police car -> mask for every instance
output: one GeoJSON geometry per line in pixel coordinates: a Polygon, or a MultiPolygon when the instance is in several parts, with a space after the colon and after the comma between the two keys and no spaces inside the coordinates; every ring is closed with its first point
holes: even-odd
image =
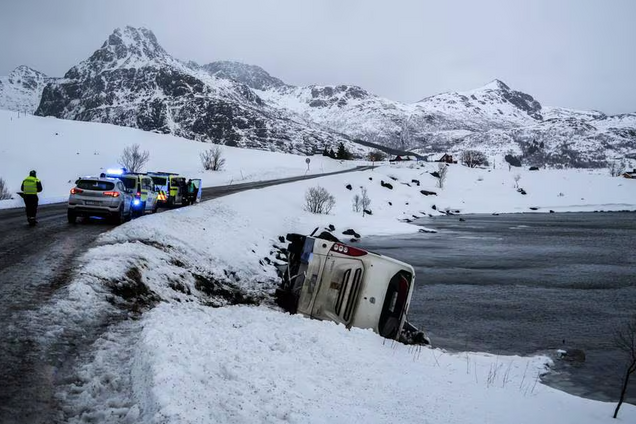
{"type": "Polygon", "coordinates": [[[186,178],[176,173],[166,172],[148,172],[147,175],[151,177],[158,193],[160,205],[170,207],[187,205],[188,200],[186,178]]]}
{"type": "Polygon", "coordinates": [[[132,204],[133,216],[140,216],[146,213],[153,213],[157,211],[158,207],[158,195],[151,177],[145,174],[128,172],[123,168],[121,169],[108,169],[104,176],[118,179],[123,183],[125,187],[133,196],[132,204]]]}
{"type": "Polygon", "coordinates": [[[67,214],[69,223],[75,223],[78,217],[100,217],[113,219],[116,223],[120,224],[131,218],[133,210],[132,209],[133,197],[120,180],[106,177],[82,177],[76,181],[75,186],[71,189],[68,202],[68,209],[67,214]]]}

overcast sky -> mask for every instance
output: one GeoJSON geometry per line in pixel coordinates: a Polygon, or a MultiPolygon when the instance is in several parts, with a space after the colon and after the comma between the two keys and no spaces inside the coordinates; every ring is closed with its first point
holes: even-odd
{"type": "Polygon", "coordinates": [[[543,104],[584,109],[596,109],[609,113],[636,112],[636,0],[488,0],[434,0],[226,0],[0,0],[0,75],[5,75],[18,65],[25,64],[53,76],[59,76],[95,51],[117,26],[146,26],[153,31],[164,48],[176,58],[204,63],[216,60],[234,60],[258,65],[290,84],[355,84],[379,95],[406,102],[413,102],[438,92],[467,90],[481,86],[498,77],[514,89],[529,93],[543,104]]]}

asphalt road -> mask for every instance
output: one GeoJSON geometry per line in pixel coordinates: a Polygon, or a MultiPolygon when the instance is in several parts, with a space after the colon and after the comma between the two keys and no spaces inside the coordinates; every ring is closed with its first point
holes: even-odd
{"type": "MultiPolygon", "coordinates": [[[[0,424],[23,424],[59,422],[59,412],[54,390],[56,382],[52,380],[51,369],[59,370],[69,352],[68,346],[72,345],[75,350],[78,344],[91,342],[88,340],[66,340],[67,348],[52,348],[41,344],[43,328],[23,321],[28,312],[36,312],[69,282],[79,256],[89,248],[98,235],[111,229],[113,225],[104,221],[97,221],[84,225],[69,225],[66,218],[66,203],[41,205],[38,211],[38,225],[32,228],[28,226],[23,208],[0,210],[0,424]]],[[[201,200],[206,201],[243,191],[350,172],[367,170],[373,167],[364,166],[338,172],[205,188],[201,200]]],[[[62,379],[63,375],[56,375],[53,379],[62,379]]]]}

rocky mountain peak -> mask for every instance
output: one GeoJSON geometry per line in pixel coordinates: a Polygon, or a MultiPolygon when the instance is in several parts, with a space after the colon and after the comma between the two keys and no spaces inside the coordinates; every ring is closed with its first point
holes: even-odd
{"type": "Polygon", "coordinates": [[[37,89],[39,85],[43,84],[48,78],[45,74],[36,70],[25,65],[20,65],[11,72],[8,77],[8,83],[17,85],[21,86],[28,90],[33,90],[37,89]]]}
{"type": "Polygon", "coordinates": [[[510,91],[510,87],[502,81],[498,79],[495,79],[477,90],[501,90],[510,91]]]}
{"type": "Polygon", "coordinates": [[[13,70],[9,75],[9,79],[24,78],[24,77],[41,79],[48,78],[45,74],[25,65],[20,65],[13,70]]]}
{"type": "Polygon", "coordinates": [[[145,28],[136,28],[127,26],[123,28],[116,28],[99,49],[94,52],[89,58],[68,71],[64,78],[74,79],[94,76],[108,70],[139,68],[155,64],[165,64],[170,61],[174,61],[159,44],[153,32],[145,28]]]}
{"type": "Polygon", "coordinates": [[[469,96],[482,104],[490,103],[495,104],[502,102],[506,102],[511,104],[516,108],[527,114],[530,117],[536,120],[542,120],[541,111],[542,105],[530,95],[520,91],[513,90],[509,86],[499,79],[496,79],[481,87],[462,94],[469,96]]]}
{"type": "Polygon", "coordinates": [[[54,80],[43,73],[36,70],[25,65],[21,65],[16,68],[6,77],[0,77],[0,109],[33,112],[37,107],[43,90],[46,84],[54,80]]]}
{"type": "Polygon", "coordinates": [[[261,67],[232,61],[215,61],[202,66],[201,68],[210,74],[217,77],[236,81],[246,85],[252,89],[263,90],[282,87],[287,85],[281,80],[272,76],[261,67]]]}
{"type": "Polygon", "coordinates": [[[102,48],[111,47],[114,52],[121,58],[126,54],[130,55],[134,55],[140,58],[154,58],[166,54],[165,50],[160,46],[155,35],[151,30],[144,28],[136,28],[129,26],[115,29],[102,46],[102,48]]]}

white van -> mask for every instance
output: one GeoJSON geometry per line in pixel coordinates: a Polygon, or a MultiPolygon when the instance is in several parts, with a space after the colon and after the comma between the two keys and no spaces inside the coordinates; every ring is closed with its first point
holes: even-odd
{"type": "Polygon", "coordinates": [[[300,313],[308,317],[341,323],[348,327],[371,329],[383,337],[409,343],[430,344],[426,336],[407,323],[406,316],[413,291],[415,274],[412,266],[394,259],[335,241],[333,236],[327,233],[327,238],[317,238],[295,234],[287,234],[289,264],[283,275],[283,284],[277,293],[279,305],[293,313],[300,313]]]}

